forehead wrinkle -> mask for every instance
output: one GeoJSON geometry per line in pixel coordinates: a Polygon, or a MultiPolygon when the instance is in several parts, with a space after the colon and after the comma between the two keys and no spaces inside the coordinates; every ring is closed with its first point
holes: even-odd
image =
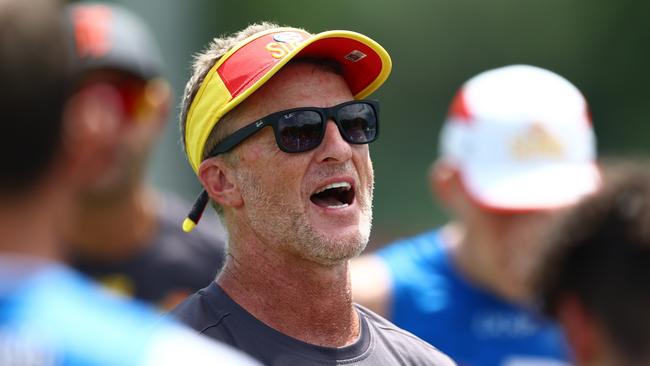
{"type": "Polygon", "coordinates": [[[352,100],[353,96],[343,78],[334,72],[308,63],[297,63],[288,65],[271,78],[268,82],[255,92],[246,100],[242,102],[241,116],[247,122],[240,122],[241,126],[260,119],[267,115],[283,110],[299,107],[313,106],[326,107],[321,104],[328,102],[314,96],[325,92],[331,94],[332,90],[319,90],[325,85],[332,87],[336,82],[345,87],[335,91],[345,93],[345,97],[340,99],[352,100]],[[295,103],[301,100],[312,101],[308,104],[295,103]],[[283,107],[271,107],[278,104],[283,107]],[[311,68],[305,73],[305,68],[311,68]],[[333,77],[338,78],[335,82],[333,77]]]}

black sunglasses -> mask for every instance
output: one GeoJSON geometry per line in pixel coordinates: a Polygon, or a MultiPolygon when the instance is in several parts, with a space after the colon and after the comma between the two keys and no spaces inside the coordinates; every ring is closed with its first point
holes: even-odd
{"type": "Polygon", "coordinates": [[[309,107],[302,107],[275,112],[247,125],[230,135],[214,147],[207,156],[212,157],[229,151],[248,138],[266,126],[273,126],[276,142],[280,150],[289,153],[295,153],[306,152],[319,146],[325,134],[327,122],[331,119],[335,122],[344,140],[352,144],[367,144],[377,139],[379,126],[378,115],[379,105],[377,101],[367,100],[353,100],[329,108],[309,107]]]}

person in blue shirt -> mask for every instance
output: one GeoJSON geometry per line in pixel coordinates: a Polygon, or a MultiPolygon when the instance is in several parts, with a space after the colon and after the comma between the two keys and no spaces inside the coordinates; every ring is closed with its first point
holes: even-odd
{"type": "Polygon", "coordinates": [[[556,326],[533,311],[528,279],[546,230],[557,214],[583,196],[595,190],[599,183],[599,171],[595,164],[595,140],[585,99],[574,85],[555,73],[529,65],[513,65],[484,72],[467,81],[455,96],[441,134],[441,156],[432,166],[429,183],[453,219],[441,228],[392,243],[375,253],[359,258],[351,264],[353,295],[356,301],[373,309],[447,353],[462,366],[552,366],[566,364],[570,358],[562,335],[556,326]]]}
{"type": "Polygon", "coordinates": [[[188,329],[169,320],[160,320],[157,311],[110,295],[64,264],[68,249],[61,239],[61,230],[70,218],[77,194],[95,168],[89,163],[104,143],[112,143],[114,124],[90,117],[100,116],[106,98],[115,97],[116,92],[107,85],[98,85],[81,93],[70,93],[75,73],[69,62],[61,10],[54,0],[8,0],[0,2],[0,87],[0,109],[4,113],[0,129],[0,209],[0,365],[78,366],[83,365],[204,365],[208,364],[257,365],[244,356],[224,346],[200,337],[188,329]]]}

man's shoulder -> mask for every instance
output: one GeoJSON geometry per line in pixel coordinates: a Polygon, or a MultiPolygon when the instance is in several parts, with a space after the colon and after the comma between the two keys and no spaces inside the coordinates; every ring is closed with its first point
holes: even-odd
{"type": "Polygon", "coordinates": [[[442,244],[439,229],[434,229],[409,237],[400,239],[390,243],[377,251],[377,253],[383,260],[430,260],[442,254],[442,244]]]}
{"type": "Polygon", "coordinates": [[[416,236],[394,242],[381,249],[377,253],[378,258],[384,263],[390,274],[393,290],[398,292],[403,288],[414,288],[419,290],[428,290],[436,292],[447,291],[456,274],[453,268],[453,263],[449,260],[449,256],[441,237],[440,230],[436,229],[425,232],[416,236]]]}
{"type": "Polygon", "coordinates": [[[373,335],[376,339],[376,346],[378,351],[383,352],[389,352],[403,360],[407,364],[411,364],[415,365],[424,364],[436,366],[452,366],[456,364],[446,355],[428,343],[409,332],[398,327],[393,323],[368,309],[355,303],[355,306],[361,316],[365,318],[373,335]]]}
{"type": "Polygon", "coordinates": [[[181,364],[204,365],[211,364],[215,358],[230,365],[259,365],[252,359],[229,347],[210,341],[171,319],[161,318],[160,314],[149,306],[139,302],[116,297],[97,288],[88,282],[85,286],[82,282],[78,289],[62,294],[67,300],[48,313],[59,319],[44,317],[38,320],[51,324],[46,328],[65,341],[60,343],[66,346],[64,357],[79,360],[79,364],[134,365],[176,365],[181,364]],[[68,306],[67,312],[62,310],[63,306],[68,306]],[[88,334],[96,335],[89,338],[88,334]],[[116,348],[121,352],[115,353],[116,348]]]}
{"type": "MultiPolygon", "coordinates": [[[[63,358],[74,364],[104,364],[108,365],[131,364],[139,364],[145,360],[157,332],[152,331],[159,321],[159,315],[147,306],[120,298],[107,293],[77,273],[66,268],[54,266],[35,273],[26,280],[10,295],[11,308],[3,308],[3,318],[8,319],[1,329],[5,336],[19,335],[22,341],[33,342],[46,351],[53,362],[63,358]],[[115,353],[114,349],[119,349],[120,353],[115,353]]],[[[175,334],[168,325],[161,325],[161,330],[167,334],[175,334]]],[[[0,348],[7,346],[0,343],[0,348]]]]}
{"type": "Polygon", "coordinates": [[[208,287],[200,290],[190,296],[169,313],[170,316],[191,328],[199,332],[204,332],[208,329],[217,327],[222,320],[229,314],[228,311],[219,306],[217,287],[215,283],[211,283],[208,287]]]}

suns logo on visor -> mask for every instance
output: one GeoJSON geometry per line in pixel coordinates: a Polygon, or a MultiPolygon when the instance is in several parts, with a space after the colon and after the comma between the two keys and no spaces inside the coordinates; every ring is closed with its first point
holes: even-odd
{"type": "Polygon", "coordinates": [[[265,48],[270,52],[273,58],[280,59],[286,56],[290,52],[300,45],[304,41],[304,37],[300,33],[294,32],[283,32],[272,35],[275,42],[271,42],[267,44],[265,48]]]}
{"type": "Polygon", "coordinates": [[[273,39],[278,42],[287,43],[294,43],[299,42],[303,40],[303,36],[301,34],[294,32],[281,32],[283,33],[278,33],[273,35],[273,39]]]}

